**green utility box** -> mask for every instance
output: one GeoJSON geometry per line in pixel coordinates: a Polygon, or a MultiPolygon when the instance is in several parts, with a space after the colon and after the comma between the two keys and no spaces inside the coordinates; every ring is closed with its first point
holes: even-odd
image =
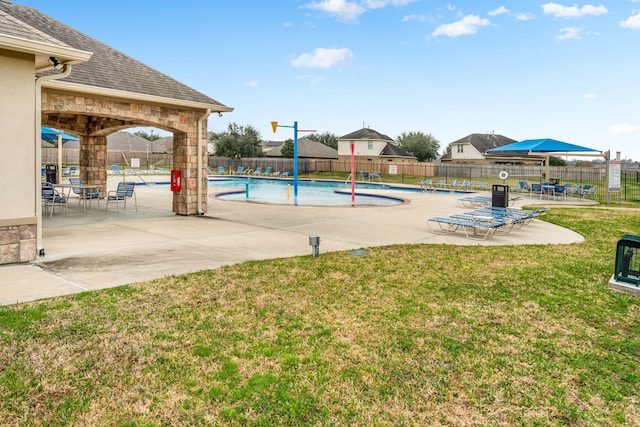
{"type": "Polygon", "coordinates": [[[640,296],[640,236],[624,234],[617,244],[614,273],[609,283],[609,287],[619,290],[621,290],[635,294],[640,296]]]}

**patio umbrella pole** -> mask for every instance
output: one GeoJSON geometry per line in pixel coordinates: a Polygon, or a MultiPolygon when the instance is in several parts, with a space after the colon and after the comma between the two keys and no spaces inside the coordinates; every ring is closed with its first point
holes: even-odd
{"type": "Polygon", "coordinates": [[[56,182],[59,184],[63,183],[62,182],[62,135],[60,132],[57,136],[57,152],[58,162],[57,160],[58,167],[57,174],[57,178],[56,182]]]}

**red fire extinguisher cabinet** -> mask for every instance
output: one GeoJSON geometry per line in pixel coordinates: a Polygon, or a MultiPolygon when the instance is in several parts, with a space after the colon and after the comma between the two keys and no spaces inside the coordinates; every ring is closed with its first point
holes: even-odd
{"type": "Polygon", "coordinates": [[[170,188],[172,192],[177,192],[181,190],[181,171],[179,170],[171,170],[170,173],[170,188]]]}

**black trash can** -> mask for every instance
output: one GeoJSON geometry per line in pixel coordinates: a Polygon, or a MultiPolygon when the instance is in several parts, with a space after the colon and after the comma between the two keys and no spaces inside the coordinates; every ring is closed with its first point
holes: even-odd
{"type": "Polygon", "coordinates": [[[509,186],[507,185],[494,184],[492,187],[492,207],[496,207],[507,208],[509,199],[509,186]]]}
{"type": "Polygon", "coordinates": [[[46,167],[46,182],[54,184],[57,184],[57,173],[58,169],[57,165],[53,164],[47,164],[46,167]]]}

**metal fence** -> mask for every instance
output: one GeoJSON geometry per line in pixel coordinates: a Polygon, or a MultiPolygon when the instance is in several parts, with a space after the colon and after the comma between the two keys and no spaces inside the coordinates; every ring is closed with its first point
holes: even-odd
{"type": "MultiPolygon", "coordinates": [[[[475,184],[486,183],[489,187],[494,184],[514,185],[523,180],[529,183],[541,183],[555,177],[560,183],[586,184],[598,186],[596,198],[601,201],[606,201],[606,172],[603,164],[597,167],[550,167],[550,177],[545,176],[546,170],[545,166],[527,165],[490,165],[431,163],[396,163],[392,161],[361,161],[357,160],[355,166],[356,171],[380,172],[384,180],[409,184],[413,184],[422,179],[470,181],[475,184]],[[502,171],[508,172],[508,180],[499,179],[502,171]]],[[[239,159],[233,158],[209,156],[208,163],[215,174],[218,166],[222,166],[227,170],[240,168],[251,169],[271,167],[272,171],[293,171],[293,159],[264,157],[239,159]]],[[[171,169],[174,155],[163,153],[129,152],[108,151],[108,165],[116,164],[122,167],[129,167],[132,158],[138,158],[142,169],[164,168],[171,169]]],[[[352,170],[350,161],[341,160],[299,159],[298,170],[301,175],[324,173],[333,178],[343,178],[352,170]]],[[[620,176],[620,193],[611,193],[611,202],[621,201],[640,202],[640,170],[636,167],[632,169],[622,169],[620,176]]],[[[78,150],[63,150],[63,164],[68,165],[78,165],[78,150]]],[[[46,148],[42,150],[42,164],[57,162],[57,149],[46,148]]]]}

